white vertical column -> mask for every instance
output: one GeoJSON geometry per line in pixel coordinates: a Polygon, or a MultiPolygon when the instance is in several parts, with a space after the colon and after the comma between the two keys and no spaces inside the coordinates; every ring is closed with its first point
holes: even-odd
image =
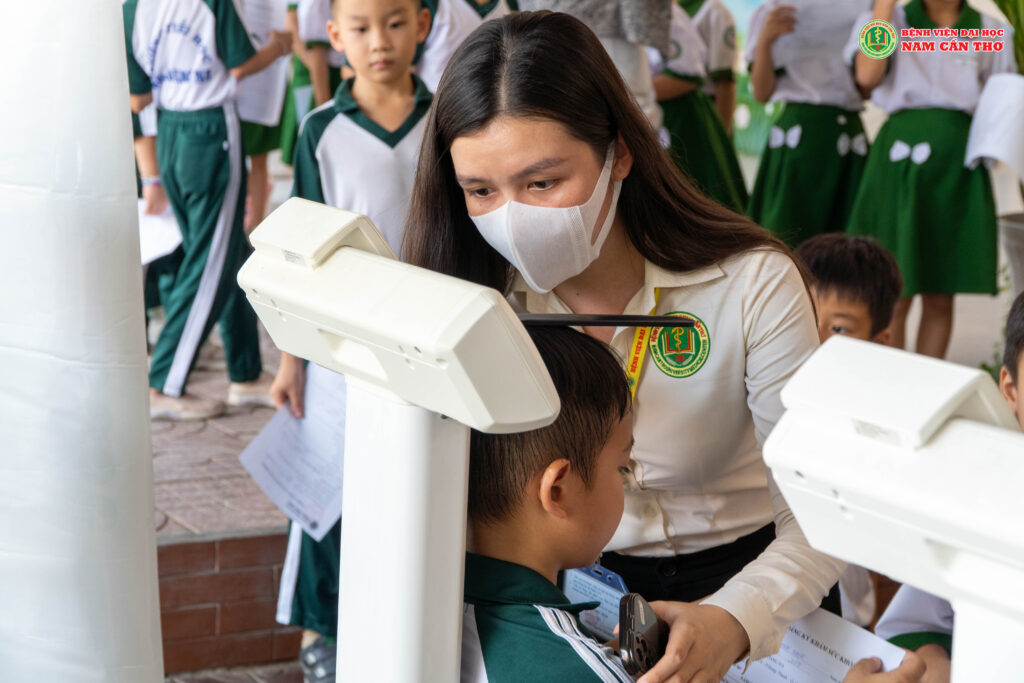
{"type": "Polygon", "coordinates": [[[339,681],[458,681],[459,671],[469,445],[469,427],[429,411],[393,400],[348,377],[341,553],[337,677],[339,681]]]}
{"type": "Polygon", "coordinates": [[[129,683],[163,681],[158,600],[142,293],[124,39],[119,1],[48,0],[4,5],[3,19],[9,30],[0,45],[0,90],[6,94],[0,112],[0,496],[0,680],[9,683],[35,683],[39,681],[129,683]]]}

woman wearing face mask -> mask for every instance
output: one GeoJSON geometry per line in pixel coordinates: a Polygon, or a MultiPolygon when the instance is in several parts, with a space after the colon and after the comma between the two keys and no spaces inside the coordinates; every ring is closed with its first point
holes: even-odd
{"type": "Polygon", "coordinates": [[[412,263],[504,290],[518,308],[536,313],[669,314],[691,318],[696,327],[652,330],[649,340],[633,328],[585,328],[585,332],[612,345],[623,359],[634,389],[635,446],[623,520],[601,563],[622,575],[628,587],[650,599],[684,600],[686,632],[680,647],[679,680],[719,680],[727,667],[746,654],[756,659],[776,651],[789,625],[819,605],[845,565],[811,549],[763,463],[760,446],[783,411],[778,391],[818,344],[814,315],[804,281],[784,246],[756,225],[697,193],[678,173],[593,33],[567,15],[539,12],[514,15],[483,25],[459,49],[442,78],[426,130],[404,245],[412,263]]]}

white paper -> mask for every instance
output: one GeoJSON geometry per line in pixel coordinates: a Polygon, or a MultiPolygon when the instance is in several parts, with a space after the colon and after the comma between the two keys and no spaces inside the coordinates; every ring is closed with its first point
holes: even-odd
{"type": "Polygon", "coordinates": [[[1024,76],[1017,74],[997,74],[989,78],[979,100],[972,122],[966,151],[965,166],[972,168],[982,159],[1002,161],[1013,169],[1020,181],[1024,184],[1024,76]]]}
{"type": "Polygon", "coordinates": [[[145,203],[144,199],[138,199],[138,211],[141,263],[145,266],[163,256],[170,254],[180,245],[182,240],[180,230],[170,205],[162,214],[150,215],[145,213],[145,203]]]}
{"type": "Polygon", "coordinates": [[[282,407],[239,457],[241,463],[268,497],[292,520],[317,541],[321,540],[341,516],[345,431],[346,394],[344,377],[312,363],[307,366],[304,408],[304,419],[294,419],[287,406],[282,407]]]}
{"type": "Polygon", "coordinates": [[[825,610],[819,609],[792,625],[783,639],[780,651],[775,655],[752,663],[744,674],[745,661],[736,664],[723,679],[724,683],[840,683],[854,663],[864,658],[877,657],[883,662],[883,671],[890,671],[898,667],[905,654],[904,650],[855,625],[825,610]]]}
{"type": "Polygon", "coordinates": [[[824,0],[785,0],[773,3],[772,7],[782,4],[795,7],[796,26],[793,32],[780,36],[772,46],[772,58],[776,68],[802,60],[835,60],[838,48],[846,44],[856,18],[869,6],[863,2],[824,0]]]}
{"type": "MultiPolygon", "coordinates": [[[[240,81],[238,86],[237,101],[239,116],[241,120],[268,126],[276,126],[280,120],[286,88],[289,59],[284,57],[277,59],[267,68],[240,81]]],[[[267,44],[267,37],[270,30],[284,30],[287,7],[287,0],[244,0],[245,23],[255,46],[261,47],[267,44]]]]}

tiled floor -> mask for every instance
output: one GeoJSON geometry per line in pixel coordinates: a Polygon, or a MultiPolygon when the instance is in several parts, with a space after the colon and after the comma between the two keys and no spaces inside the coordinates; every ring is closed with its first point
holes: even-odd
{"type": "Polygon", "coordinates": [[[275,664],[259,666],[209,670],[198,672],[179,674],[165,678],[165,683],[303,683],[303,676],[297,662],[285,664],[275,664]]]}
{"type": "MultiPolygon", "coordinates": [[[[156,521],[158,542],[178,541],[215,535],[256,533],[284,529],[288,520],[264,495],[240,465],[238,456],[274,413],[272,409],[260,407],[230,408],[226,414],[210,420],[191,422],[153,421],[152,428],[156,521]]],[[[189,391],[203,396],[222,399],[226,396],[228,381],[223,365],[223,350],[209,343],[202,352],[200,362],[189,381],[189,391]]],[[[264,365],[272,372],[276,368],[278,353],[261,330],[264,365]]]]}

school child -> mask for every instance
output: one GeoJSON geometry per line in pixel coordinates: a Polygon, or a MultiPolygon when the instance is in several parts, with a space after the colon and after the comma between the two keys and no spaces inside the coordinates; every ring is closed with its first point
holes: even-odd
{"type": "Polygon", "coordinates": [[[735,67],[737,55],[736,46],[735,20],[732,14],[721,0],[677,0],[678,4],[686,11],[707,49],[706,64],[707,77],[701,89],[713,102],[727,132],[731,135],[733,114],[736,98],[735,67]]]}
{"type": "MultiPolygon", "coordinates": [[[[793,247],[820,232],[844,229],[863,171],[868,145],[860,117],[862,98],[855,85],[849,67],[838,50],[777,65],[773,62],[772,47],[781,36],[793,31],[800,18],[796,9],[773,0],[758,7],[751,17],[746,53],[754,97],[761,102],[772,102],[777,109],[761,160],[747,215],[793,247]]],[[[836,11],[838,22],[850,12],[838,2],[833,10],[818,4],[817,11],[836,11]]],[[[866,7],[869,0],[845,0],[866,7]]],[[[850,31],[848,25],[839,29],[844,33],[850,31]]]]}
{"type": "Polygon", "coordinates": [[[871,238],[849,236],[842,233],[826,233],[807,240],[794,250],[794,255],[805,265],[811,277],[811,287],[818,319],[819,336],[822,343],[834,333],[886,345],[889,340],[889,327],[902,286],[902,279],[896,262],[892,255],[871,238]]]}
{"type": "Polygon", "coordinates": [[[707,74],[705,66],[707,50],[692,21],[682,8],[673,4],[671,11],[671,42],[670,57],[664,65],[652,58],[653,84],[663,115],[664,128],[668,135],[668,149],[679,167],[704,194],[734,211],[743,212],[748,198],[738,161],[722,120],[702,88],[707,74]]]}
{"type": "MultiPolygon", "coordinates": [[[[244,153],[234,100],[237,81],[264,68],[290,50],[291,37],[285,33],[271,32],[269,45],[256,52],[232,0],[130,0],[123,5],[132,110],[139,111],[154,100],[159,109],[157,151],[161,180],[182,232],[184,255],[164,304],[167,320],[153,351],[150,369],[151,415],[179,419],[204,419],[224,410],[221,402],[185,394],[186,382],[199,350],[236,285],[244,237],[242,226],[245,185],[244,153]]],[[[224,337],[232,388],[249,389],[260,380],[261,368],[255,313],[247,306],[224,337]]]]}
{"type": "Polygon", "coordinates": [[[892,345],[904,347],[906,316],[912,296],[922,296],[922,312],[916,350],[928,356],[945,357],[952,328],[953,295],[957,293],[995,293],[997,256],[996,217],[990,179],[986,168],[965,169],[964,158],[972,115],[989,75],[1016,70],[1012,51],[1008,44],[1001,52],[897,52],[882,60],[871,59],[859,50],[861,27],[874,18],[890,22],[898,34],[908,28],[1003,29],[1008,36],[1011,28],[963,3],[947,0],[913,0],[905,6],[896,6],[896,0],[876,0],[873,9],[858,18],[844,52],[853,67],[859,89],[890,115],[874,142],[847,224],[848,233],[874,236],[897,259],[904,282],[901,301],[897,304],[892,331],[892,345]]]}
{"type": "MultiPolygon", "coordinates": [[[[430,12],[416,0],[332,0],[332,19],[325,25],[333,48],[345,54],[355,76],[341,83],[332,100],[313,110],[304,120],[295,152],[293,195],[367,215],[381,231],[396,253],[400,252],[405,217],[411,195],[418,154],[432,97],[422,80],[413,74],[413,60],[430,27],[430,12]]],[[[282,580],[278,618],[322,635],[302,651],[300,661],[309,681],[333,680],[337,618],[340,522],[318,544],[293,524],[286,567],[293,581],[282,580]]],[[[282,353],[281,365],[271,393],[280,404],[288,403],[295,417],[301,417],[306,371],[301,359],[282,353]]]]}
{"type": "MultiPolygon", "coordinates": [[[[842,233],[824,233],[803,242],[794,252],[794,256],[805,265],[811,278],[811,289],[817,315],[819,336],[821,342],[836,334],[887,345],[889,339],[889,327],[902,285],[900,274],[894,258],[870,237],[850,237],[842,233]]],[[[841,577],[839,583],[842,616],[864,628],[870,625],[876,613],[876,590],[870,573],[862,567],[850,565],[841,577]]]]}
{"type": "MultiPolygon", "coordinates": [[[[326,26],[331,17],[330,0],[297,0],[296,10],[299,35],[306,49],[307,63],[313,94],[313,106],[320,106],[329,101],[340,84],[342,79],[341,71],[345,64],[345,55],[332,47],[327,32],[326,26]]],[[[298,119],[300,124],[304,117],[298,119]]]]}
{"type": "MultiPolygon", "coordinates": [[[[954,613],[948,601],[903,584],[876,625],[875,633],[901,647],[914,651],[927,663],[928,683],[948,683],[950,679],[950,660],[954,622],[954,613]]],[[[1019,391],[1019,381],[1024,375],[1024,294],[1020,294],[1013,303],[1006,323],[1003,363],[1000,370],[999,387],[1008,405],[1017,417],[1020,428],[1024,432],[1024,408],[1019,391]]]]}
{"type": "MultiPolygon", "coordinates": [[[[618,361],[605,344],[568,328],[544,328],[531,331],[531,336],[559,394],[562,410],[552,426],[519,434],[485,434],[474,431],[471,436],[468,500],[469,549],[466,555],[462,643],[461,680],[476,683],[524,681],[633,681],[614,650],[599,643],[579,619],[579,613],[595,603],[572,604],[556,585],[558,571],[591,565],[613,534],[624,509],[624,479],[630,475],[633,444],[633,418],[629,388],[618,361]]],[[[897,671],[877,675],[878,663],[859,661],[843,683],[908,683],[918,680],[924,667],[912,654],[897,671]]],[[[671,651],[679,633],[671,632],[666,655],[640,681],[685,680],[686,653],[671,651]]],[[[651,605],[671,627],[680,603],[656,602],[651,605]]],[[[699,674],[693,680],[712,680],[699,674]]]]}

